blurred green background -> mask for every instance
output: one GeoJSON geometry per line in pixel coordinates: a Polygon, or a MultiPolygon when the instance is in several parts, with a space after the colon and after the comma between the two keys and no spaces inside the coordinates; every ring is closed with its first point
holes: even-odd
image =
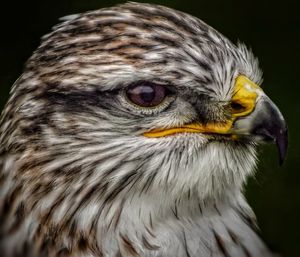
{"type": "MultiPolygon", "coordinates": [[[[286,118],[289,128],[290,143],[288,157],[283,167],[278,166],[277,153],[275,147],[265,146],[261,148],[259,168],[255,178],[250,179],[246,189],[246,195],[257,216],[264,240],[269,244],[271,248],[281,253],[283,257],[295,257],[300,256],[300,152],[299,146],[300,142],[300,86],[298,81],[300,62],[300,1],[294,0],[277,1],[257,0],[239,1],[235,0],[200,0],[196,1],[178,0],[152,1],[147,2],[158,3],[175,8],[197,16],[215,28],[235,42],[239,39],[252,48],[256,56],[258,56],[264,73],[264,89],[270,97],[278,106],[286,118]]],[[[84,0],[36,1],[12,1],[1,1],[0,80],[0,108],[2,108],[8,97],[9,88],[22,72],[23,64],[37,46],[42,35],[50,31],[51,27],[57,23],[59,17],[88,10],[109,6],[123,1],[84,0]]]]}

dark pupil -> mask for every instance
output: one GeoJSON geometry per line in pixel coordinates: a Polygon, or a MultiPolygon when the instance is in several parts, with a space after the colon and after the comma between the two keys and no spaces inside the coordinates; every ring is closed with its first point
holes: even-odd
{"type": "Polygon", "coordinates": [[[153,88],[149,86],[141,86],[140,92],[140,96],[141,100],[145,103],[150,103],[154,100],[155,96],[155,92],[153,88]]]}
{"type": "Polygon", "coordinates": [[[133,103],[140,106],[147,107],[151,107],[159,105],[164,99],[166,96],[166,91],[164,87],[160,85],[154,84],[145,83],[141,83],[141,84],[130,87],[129,88],[126,93],[129,100],[133,103]]]}

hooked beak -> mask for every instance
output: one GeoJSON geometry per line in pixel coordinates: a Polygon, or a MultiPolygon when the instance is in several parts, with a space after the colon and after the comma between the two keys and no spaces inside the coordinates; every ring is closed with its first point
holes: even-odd
{"type": "Polygon", "coordinates": [[[282,165],[285,159],[287,151],[288,143],[288,132],[286,123],[281,113],[277,107],[270,99],[266,94],[262,94],[258,100],[255,108],[253,112],[248,116],[242,119],[238,119],[234,124],[231,130],[231,133],[250,137],[256,141],[272,142],[276,144],[278,149],[279,157],[279,164],[282,165]]]}
{"type": "Polygon", "coordinates": [[[153,138],[154,137],[163,137],[179,133],[187,132],[192,133],[209,133],[225,135],[230,135],[233,140],[236,140],[240,138],[250,138],[256,142],[269,141],[276,143],[279,154],[279,162],[281,166],[286,156],[288,143],[287,126],[285,121],[281,113],[277,107],[263,91],[260,87],[243,75],[239,75],[236,80],[233,95],[231,100],[232,110],[231,117],[226,122],[218,123],[210,123],[206,124],[196,123],[187,124],[179,127],[156,129],[154,129],[144,133],[144,136],[153,138]]]}

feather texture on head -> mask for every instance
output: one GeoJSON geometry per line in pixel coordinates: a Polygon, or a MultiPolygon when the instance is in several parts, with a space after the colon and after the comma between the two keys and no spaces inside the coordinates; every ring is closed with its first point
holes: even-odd
{"type": "MultiPolygon", "coordinates": [[[[67,17],[49,34],[43,37],[41,44],[28,61],[24,72],[15,84],[1,118],[0,136],[1,170],[0,208],[1,228],[0,247],[5,256],[98,256],[108,257],[121,256],[166,257],[227,256],[238,257],[247,256],[266,257],[271,255],[255,233],[255,219],[241,192],[244,181],[255,170],[256,156],[256,145],[262,137],[251,137],[251,131],[240,129],[257,122],[245,115],[239,121],[231,120],[233,113],[242,112],[244,101],[232,102],[237,77],[243,75],[255,84],[260,84],[262,77],[257,61],[243,44],[235,45],[215,30],[200,20],[189,15],[169,8],[150,4],[128,3],[114,7],[107,8],[67,17]],[[230,135],[207,131],[203,133],[178,133],[162,137],[146,137],[145,133],[157,129],[164,130],[183,127],[187,124],[201,124],[206,128],[226,124],[231,119],[230,135]]],[[[266,98],[262,91],[255,91],[258,101],[266,98]]],[[[258,116],[256,107],[252,114],[258,116]]],[[[253,90],[247,86],[242,90],[253,90]]]]}

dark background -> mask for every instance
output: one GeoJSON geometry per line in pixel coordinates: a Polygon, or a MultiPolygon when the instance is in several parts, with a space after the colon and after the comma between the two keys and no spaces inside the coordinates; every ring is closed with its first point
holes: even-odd
{"type": "MultiPolygon", "coordinates": [[[[299,83],[300,65],[300,46],[299,42],[300,34],[300,1],[294,0],[277,1],[257,0],[240,1],[234,0],[199,0],[190,1],[184,0],[152,1],[147,2],[158,3],[175,8],[197,16],[215,28],[235,42],[239,39],[252,47],[254,52],[259,58],[264,74],[264,90],[278,106],[286,118],[289,128],[290,143],[288,157],[283,167],[279,167],[275,147],[265,146],[261,148],[259,168],[255,178],[250,179],[246,189],[246,195],[257,216],[264,240],[275,250],[281,252],[283,257],[295,257],[300,256],[300,168],[300,151],[298,145],[300,145],[300,103],[299,99],[300,87],[299,83]]],[[[0,110],[8,97],[9,88],[22,72],[23,64],[37,46],[42,35],[50,31],[51,27],[57,23],[59,17],[71,14],[112,5],[123,1],[84,0],[36,1],[0,1],[0,27],[0,110]]]]}

